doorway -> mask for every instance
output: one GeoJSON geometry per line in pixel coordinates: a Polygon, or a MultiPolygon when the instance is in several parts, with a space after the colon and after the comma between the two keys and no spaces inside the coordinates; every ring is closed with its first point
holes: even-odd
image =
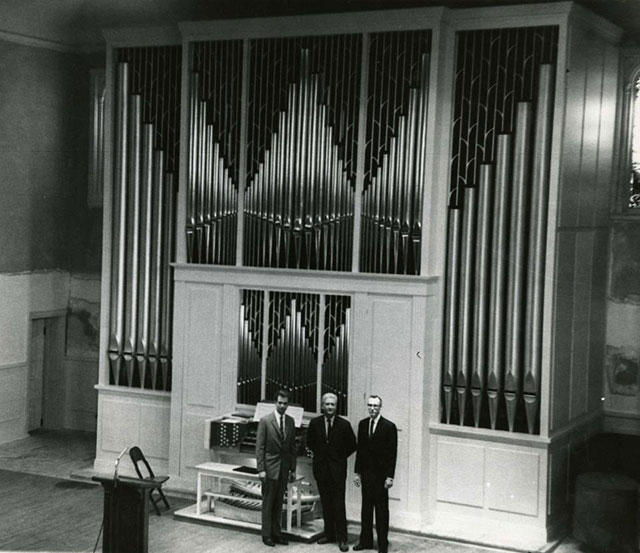
{"type": "Polygon", "coordinates": [[[31,432],[42,428],[51,429],[61,429],[64,425],[65,400],[64,395],[65,390],[64,381],[63,359],[64,343],[64,314],[50,316],[32,316],[31,323],[29,368],[27,402],[27,431],[31,432]]]}

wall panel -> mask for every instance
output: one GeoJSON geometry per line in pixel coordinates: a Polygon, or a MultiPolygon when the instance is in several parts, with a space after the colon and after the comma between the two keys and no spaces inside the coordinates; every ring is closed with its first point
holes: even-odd
{"type": "Polygon", "coordinates": [[[140,436],[139,431],[140,408],[138,403],[129,400],[116,397],[103,400],[101,406],[103,410],[101,419],[102,423],[101,428],[101,438],[100,449],[114,453],[118,453],[122,449],[138,442],[140,436]]]}
{"type": "Polygon", "coordinates": [[[553,335],[553,368],[551,394],[551,404],[552,414],[549,428],[553,430],[561,427],[569,421],[570,417],[571,349],[572,331],[573,291],[575,234],[569,232],[558,233],[557,242],[557,254],[555,284],[556,286],[554,312],[554,326],[556,330],[553,335]]]}
{"type": "Polygon", "coordinates": [[[608,185],[597,180],[598,161],[600,145],[601,126],[602,84],[604,73],[603,61],[604,41],[597,38],[591,38],[586,46],[587,50],[584,54],[587,61],[587,70],[585,86],[584,113],[580,175],[580,186],[576,188],[575,192],[578,196],[578,208],[577,225],[589,227],[594,224],[598,187],[608,185]]]}
{"type": "Polygon", "coordinates": [[[98,360],[88,360],[65,358],[64,366],[66,386],[65,413],[65,428],[79,430],[96,432],[97,405],[97,395],[94,387],[98,380],[98,360]]]}
{"type": "Polygon", "coordinates": [[[564,227],[577,225],[580,197],[580,173],[583,151],[582,139],[584,132],[585,100],[585,91],[587,72],[586,61],[582,54],[589,48],[587,32],[577,26],[571,29],[566,75],[565,123],[562,142],[562,172],[560,185],[559,210],[559,226],[564,227]]]}
{"type": "Polygon", "coordinates": [[[571,399],[570,418],[573,419],[586,413],[589,372],[589,350],[592,331],[591,316],[591,294],[590,296],[594,248],[594,232],[579,232],[576,236],[574,275],[572,331],[571,360],[571,399]]]}
{"type": "Polygon", "coordinates": [[[397,477],[390,492],[390,498],[397,499],[406,502],[409,482],[408,473],[409,449],[408,436],[410,413],[410,406],[408,401],[399,398],[410,398],[411,340],[411,298],[385,299],[373,296],[371,300],[373,325],[372,336],[371,392],[381,395],[383,403],[382,415],[393,421],[398,429],[398,460],[396,469],[397,477]]]}
{"type": "Polygon", "coordinates": [[[186,405],[197,405],[211,407],[215,406],[217,397],[221,369],[220,364],[220,332],[223,321],[220,316],[221,310],[221,287],[206,287],[194,286],[188,289],[187,300],[187,306],[188,311],[186,331],[186,362],[189,369],[185,374],[186,378],[185,386],[186,392],[185,401],[186,405]]]}
{"type": "Polygon", "coordinates": [[[495,447],[487,447],[486,452],[486,505],[489,509],[521,514],[535,517],[539,515],[538,511],[540,483],[540,452],[517,451],[495,447]]]}
{"type": "Polygon", "coordinates": [[[592,335],[589,344],[589,380],[588,385],[587,410],[592,411],[601,407],[604,394],[604,372],[606,366],[605,355],[605,333],[601,332],[602,321],[606,321],[606,307],[607,265],[600,260],[607,259],[608,249],[608,229],[600,228],[595,232],[592,274],[592,287],[590,292],[592,335]]]}
{"type": "Polygon", "coordinates": [[[485,502],[484,498],[485,482],[485,451],[482,445],[464,444],[457,442],[449,442],[444,439],[438,443],[437,472],[436,483],[437,489],[436,494],[437,500],[452,503],[482,508],[485,502]],[[459,484],[463,481],[464,485],[459,484]]]}
{"type": "Polygon", "coordinates": [[[595,210],[593,224],[597,226],[608,224],[609,207],[612,197],[616,196],[616,173],[614,165],[614,161],[617,157],[615,150],[617,141],[615,135],[617,131],[616,124],[617,110],[622,110],[621,106],[617,108],[617,99],[619,91],[619,51],[617,47],[611,44],[603,43],[601,51],[603,58],[603,76],[601,106],[601,119],[599,143],[597,177],[598,186],[594,202],[595,210]]]}
{"type": "MultiPolygon", "coordinates": [[[[141,448],[157,473],[168,471],[169,450],[170,397],[163,392],[139,391],[107,386],[98,386],[98,429],[94,467],[97,472],[113,472],[115,457],[125,449],[137,445],[141,448]]],[[[131,475],[135,474],[133,466],[126,455],[122,462],[122,473],[131,475]]]]}

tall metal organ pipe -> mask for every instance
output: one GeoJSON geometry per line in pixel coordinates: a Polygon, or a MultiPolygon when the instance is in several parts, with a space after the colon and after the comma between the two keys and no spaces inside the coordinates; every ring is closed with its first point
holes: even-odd
{"type": "Polygon", "coordinates": [[[480,422],[481,408],[486,389],[486,384],[488,353],[490,284],[491,278],[491,252],[492,238],[491,231],[493,191],[493,164],[483,164],[480,169],[479,192],[480,196],[479,201],[477,219],[477,232],[475,286],[476,293],[475,302],[473,346],[473,362],[470,383],[472,399],[474,425],[479,428],[480,422]]]}
{"type": "Polygon", "coordinates": [[[513,179],[513,194],[511,204],[511,214],[510,237],[507,322],[506,366],[504,384],[509,430],[513,431],[517,412],[518,400],[521,393],[521,384],[523,373],[524,324],[526,307],[525,300],[528,218],[528,188],[530,184],[530,149],[532,122],[532,105],[527,102],[518,102],[517,109],[514,148],[513,179]]]}
{"type": "Polygon", "coordinates": [[[444,401],[445,412],[444,417],[447,423],[450,423],[452,411],[453,397],[453,388],[456,382],[457,368],[457,347],[458,341],[457,336],[459,288],[460,232],[460,209],[448,209],[448,233],[446,291],[446,315],[443,385],[444,401]]]}
{"type": "Polygon", "coordinates": [[[109,352],[112,380],[115,384],[119,383],[123,367],[121,353],[124,345],[125,287],[126,233],[128,196],[127,179],[128,121],[128,64],[122,63],[117,66],[116,97],[116,119],[114,158],[114,184],[113,237],[112,260],[116,265],[116,269],[113,273],[111,295],[111,323],[112,331],[110,335],[109,352]]]}
{"type": "Polygon", "coordinates": [[[507,277],[507,262],[509,247],[509,218],[511,163],[511,136],[506,134],[498,135],[496,159],[496,179],[494,199],[494,224],[492,229],[491,250],[492,248],[490,294],[489,307],[490,315],[488,365],[487,380],[487,393],[489,405],[490,423],[492,429],[496,428],[499,406],[502,399],[504,376],[505,358],[504,354],[507,277]]]}
{"type": "Polygon", "coordinates": [[[459,424],[463,426],[466,413],[466,405],[467,393],[471,378],[473,345],[475,254],[476,219],[477,203],[477,187],[467,187],[464,191],[464,205],[462,217],[462,230],[460,250],[461,254],[460,265],[460,300],[458,329],[460,333],[458,344],[458,353],[456,381],[456,388],[458,403],[459,424]]]}
{"type": "Polygon", "coordinates": [[[529,229],[530,243],[528,262],[526,339],[524,367],[523,390],[528,428],[530,433],[534,433],[539,409],[540,395],[540,380],[542,349],[544,282],[549,181],[553,103],[553,77],[554,65],[544,64],[539,66],[538,79],[538,91],[536,107],[536,118],[534,132],[534,145],[531,181],[533,192],[531,202],[532,210],[529,229]]]}

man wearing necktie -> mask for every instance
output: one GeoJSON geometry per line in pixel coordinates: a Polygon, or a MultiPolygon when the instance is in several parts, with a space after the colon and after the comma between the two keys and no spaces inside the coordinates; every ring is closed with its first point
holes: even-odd
{"type": "Polygon", "coordinates": [[[358,428],[358,442],[355,465],[355,485],[362,488],[361,531],[359,542],[353,547],[354,551],[373,549],[373,522],[374,510],[379,553],[387,553],[388,547],[389,512],[389,500],[388,491],[393,485],[397,454],[397,429],[394,423],[380,415],[382,400],[378,395],[371,395],[367,402],[369,417],[360,421],[358,428]]]}
{"type": "Polygon", "coordinates": [[[262,484],[262,537],[264,545],[273,546],[277,544],[288,545],[288,541],[281,535],[281,522],[283,501],[288,481],[294,481],[296,477],[295,428],[293,417],[285,414],[289,403],[289,393],[285,390],[279,390],[276,400],[275,411],[265,416],[259,421],[257,434],[256,449],[257,466],[262,484]]]}
{"type": "Polygon", "coordinates": [[[307,446],[313,453],[313,472],[321,499],[324,522],[324,536],[318,540],[318,544],[332,543],[337,541],[340,551],[344,552],[348,551],[347,537],[347,527],[345,503],[345,485],[347,470],[347,459],[356,450],[356,443],[355,436],[349,421],[336,415],[338,397],[332,393],[325,393],[322,397],[322,410],[323,414],[311,420],[307,434],[307,446]]]}

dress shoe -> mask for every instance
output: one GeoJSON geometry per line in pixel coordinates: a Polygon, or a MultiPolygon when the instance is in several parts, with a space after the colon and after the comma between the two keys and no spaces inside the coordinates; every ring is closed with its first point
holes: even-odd
{"type": "Polygon", "coordinates": [[[317,540],[317,544],[324,545],[324,544],[333,543],[335,540],[331,538],[324,536],[317,540]]]}
{"type": "Polygon", "coordinates": [[[273,538],[273,542],[276,544],[283,545],[289,545],[289,541],[286,539],[280,536],[277,536],[273,538]]]}
{"type": "Polygon", "coordinates": [[[359,543],[355,545],[354,545],[352,549],[355,551],[367,550],[368,549],[372,549],[374,548],[370,545],[364,545],[360,543],[359,543]]]}
{"type": "Polygon", "coordinates": [[[339,544],[339,548],[341,552],[345,553],[345,552],[349,551],[349,547],[347,543],[345,542],[340,542],[339,544]]]}
{"type": "Polygon", "coordinates": [[[275,545],[274,541],[271,538],[267,537],[263,537],[262,542],[263,540],[263,544],[267,546],[274,547],[275,545]]]}

